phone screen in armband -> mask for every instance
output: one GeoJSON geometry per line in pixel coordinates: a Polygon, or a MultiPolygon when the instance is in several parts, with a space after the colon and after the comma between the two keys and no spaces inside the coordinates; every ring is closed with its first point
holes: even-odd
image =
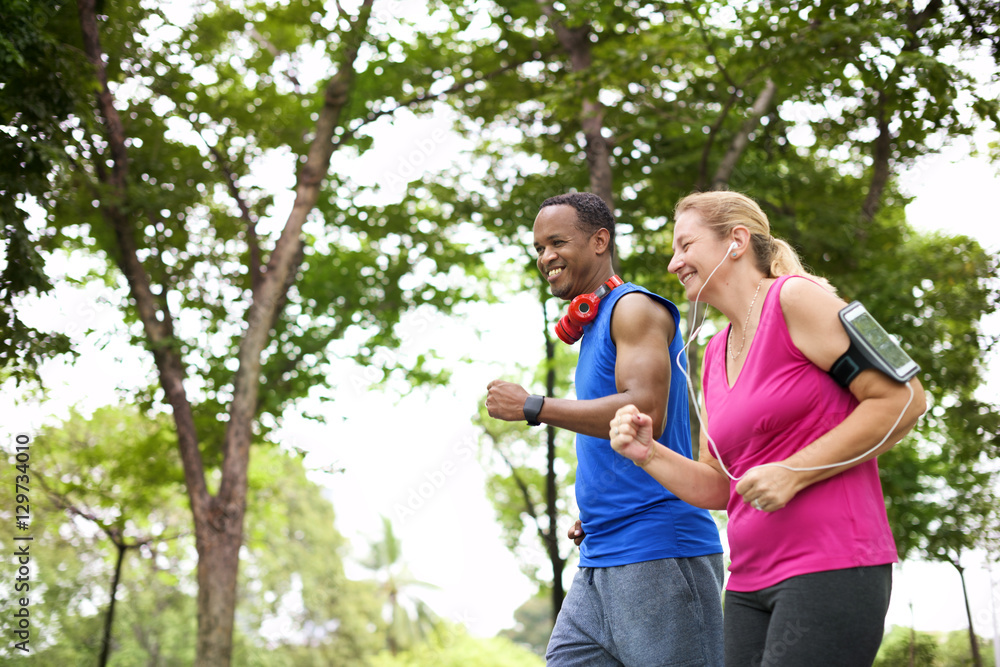
{"type": "Polygon", "coordinates": [[[872,316],[859,301],[855,301],[840,311],[839,316],[851,341],[850,349],[831,367],[830,374],[843,386],[847,387],[857,374],[867,368],[875,368],[898,382],[906,382],[917,374],[919,367],[902,348],[899,344],[872,316]]]}

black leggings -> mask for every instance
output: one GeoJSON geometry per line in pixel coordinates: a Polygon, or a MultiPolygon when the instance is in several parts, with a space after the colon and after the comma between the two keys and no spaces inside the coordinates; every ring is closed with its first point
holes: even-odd
{"type": "Polygon", "coordinates": [[[824,666],[860,667],[872,664],[881,643],[891,590],[892,565],[876,566],[827,571],[796,576],[768,588],[753,592],[726,591],[724,612],[725,667],[824,666]]]}

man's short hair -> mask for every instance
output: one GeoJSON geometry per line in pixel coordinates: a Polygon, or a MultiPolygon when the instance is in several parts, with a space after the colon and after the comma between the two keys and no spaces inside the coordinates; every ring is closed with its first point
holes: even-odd
{"type": "Polygon", "coordinates": [[[567,205],[572,207],[576,210],[579,228],[591,235],[599,229],[608,229],[610,236],[610,246],[614,248],[615,230],[615,220],[612,213],[602,198],[594,193],[584,192],[572,192],[547,198],[541,205],[540,209],[550,206],[561,205],[567,205]]]}

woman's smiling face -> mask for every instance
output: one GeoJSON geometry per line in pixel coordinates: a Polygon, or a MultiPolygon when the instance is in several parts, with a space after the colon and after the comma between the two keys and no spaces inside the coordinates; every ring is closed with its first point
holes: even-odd
{"type": "Polygon", "coordinates": [[[674,253],[668,266],[668,270],[677,276],[684,288],[688,299],[693,301],[698,292],[704,285],[704,281],[719,264],[727,251],[727,240],[718,238],[714,232],[703,223],[701,213],[694,209],[688,209],[679,215],[674,226],[673,249],[674,253]]]}

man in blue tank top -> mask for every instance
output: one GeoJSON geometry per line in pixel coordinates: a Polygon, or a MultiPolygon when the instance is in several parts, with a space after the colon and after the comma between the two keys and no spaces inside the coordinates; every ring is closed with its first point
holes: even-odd
{"type": "Polygon", "coordinates": [[[537,264],[555,296],[568,300],[586,294],[589,306],[571,302],[572,319],[559,334],[567,343],[583,332],[575,381],[577,399],[531,396],[522,386],[497,379],[488,385],[487,410],[492,417],[510,421],[526,420],[532,424],[545,423],[575,432],[578,463],[575,489],[582,529],[570,535],[581,547],[580,566],[560,612],[547,647],[548,666],[591,666],[722,665],[722,551],[717,529],[709,513],[679,500],[638,467],[611,449],[608,424],[620,407],[633,403],[660,425],[659,443],[691,458],[687,392],[678,364],[686,364],[678,327],[679,313],[674,303],[630,283],[622,283],[613,273],[614,217],[601,198],[591,193],[570,193],[545,200],[533,224],[537,264]]]}

